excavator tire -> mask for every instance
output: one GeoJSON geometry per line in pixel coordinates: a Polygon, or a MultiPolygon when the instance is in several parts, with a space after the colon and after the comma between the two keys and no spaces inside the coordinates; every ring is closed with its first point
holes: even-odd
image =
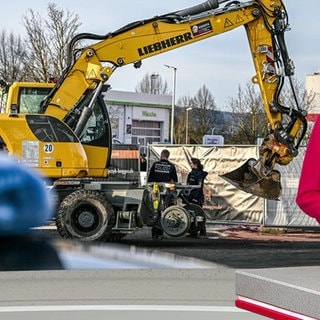
{"type": "Polygon", "coordinates": [[[111,230],[114,224],[115,216],[113,208],[107,201],[103,195],[96,191],[80,189],[82,190],[77,190],[65,197],[58,207],[56,219],[56,227],[62,238],[71,239],[76,239],[89,242],[92,241],[112,241],[111,230]]]}

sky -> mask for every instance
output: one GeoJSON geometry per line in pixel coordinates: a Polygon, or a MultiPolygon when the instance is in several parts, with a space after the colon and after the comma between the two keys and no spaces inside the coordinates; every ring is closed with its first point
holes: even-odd
{"type": "MultiPolygon", "coordinates": [[[[255,73],[244,28],[241,27],[235,30],[144,60],[140,69],[136,69],[131,65],[116,70],[109,82],[114,90],[134,91],[137,85],[146,74],[159,74],[168,84],[171,91],[173,87],[173,70],[164,66],[169,65],[176,67],[176,100],[183,96],[194,96],[199,89],[204,85],[211,91],[219,110],[228,110],[228,104],[232,97],[236,97],[239,85],[244,87],[255,73]]],[[[48,2],[57,4],[59,8],[78,14],[81,25],[79,32],[85,32],[103,34],[114,31],[129,23],[193,6],[203,2],[203,0],[185,0],[181,1],[163,0],[122,0],[118,1],[84,0],[53,0],[49,1],[39,0],[19,1],[6,1],[2,3],[0,28],[23,36],[24,30],[22,23],[22,17],[30,8],[46,17],[48,2]]],[[[286,0],[285,4],[289,15],[290,30],[285,35],[289,54],[295,65],[295,78],[304,84],[306,75],[320,71],[320,21],[319,16],[320,0],[286,0]]]]}

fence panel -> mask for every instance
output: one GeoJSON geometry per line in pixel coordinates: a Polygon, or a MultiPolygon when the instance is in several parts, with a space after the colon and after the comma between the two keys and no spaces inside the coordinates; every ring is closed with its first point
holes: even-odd
{"type": "Polygon", "coordinates": [[[155,144],[148,146],[148,168],[158,159],[162,150],[167,148],[170,152],[170,160],[176,165],[179,182],[186,183],[187,175],[191,169],[190,162],[191,157],[199,158],[204,166],[205,171],[209,173],[205,181],[205,189],[204,187],[205,199],[204,208],[208,222],[231,224],[253,224],[269,226],[286,227],[314,227],[319,226],[317,222],[302,212],[295,203],[296,194],[303,156],[305,149],[301,148],[299,156],[286,166],[275,168],[281,172],[282,194],[280,200],[267,200],[242,191],[227,182],[218,176],[240,167],[244,162],[250,158],[258,158],[259,151],[257,146],[199,145],[181,145],[155,144]]]}

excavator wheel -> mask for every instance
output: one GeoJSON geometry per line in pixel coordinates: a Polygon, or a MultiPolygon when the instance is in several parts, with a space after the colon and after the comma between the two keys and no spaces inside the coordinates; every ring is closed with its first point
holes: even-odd
{"type": "Polygon", "coordinates": [[[65,197],[58,207],[56,221],[56,226],[58,231],[63,238],[76,239],[83,241],[105,241],[112,240],[111,231],[112,227],[114,224],[115,215],[112,207],[106,200],[103,195],[98,192],[90,190],[77,190],[65,197]]]}
{"type": "Polygon", "coordinates": [[[164,232],[168,235],[172,237],[179,237],[184,235],[189,229],[191,221],[190,216],[188,212],[185,208],[178,205],[174,205],[167,208],[162,212],[161,217],[161,225],[164,232]]]}

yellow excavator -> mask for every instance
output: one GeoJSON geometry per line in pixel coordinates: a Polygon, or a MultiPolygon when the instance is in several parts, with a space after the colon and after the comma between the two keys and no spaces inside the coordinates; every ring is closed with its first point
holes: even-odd
{"type": "Polygon", "coordinates": [[[37,169],[53,182],[58,195],[57,225],[60,235],[87,240],[111,240],[119,238],[129,230],[146,222],[146,215],[141,208],[139,196],[124,193],[125,203],[117,206],[117,196],[110,197],[112,186],[106,183],[112,146],[110,121],[101,94],[108,89],[108,81],[115,71],[130,63],[136,68],[141,67],[143,60],[241,27],[245,28],[256,73],[251,80],[259,86],[269,124],[269,131],[260,148],[259,160],[250,159],[241,167],[221,177],[244,191],[269,199],[277,199],[281,192],[281,179],[279,171],[275,170],[275,165],[287,165],[297,155],[298,149],[307,129],[306,114],[299,106],[293,86],[294,65],[287,51],[284,35],[289,25],[287,11],[282,0],[231,1],[227,0],[209,0],[195,6],[131,23],[113,32],[102,35],[83,33],[75,36],[69,45],[67,66],[55,85],[16,83],[10,87],[7,112],[0,115],[0,135],[10,153],[16,156],[23,162],[37,169]],[[281,102],[281,93],[285,79],[289,80],[296,105],[288,107],[281,102]],[[94,43],[84,48],[79,46],[86,41],[94,43]],[[29,97],[22,103],[21,99],[23,91],[29,97]],[[44,98],[41,91],[50,88],[44,98]],[[133,199],[131,204],[128,199],[133,199]]]}

